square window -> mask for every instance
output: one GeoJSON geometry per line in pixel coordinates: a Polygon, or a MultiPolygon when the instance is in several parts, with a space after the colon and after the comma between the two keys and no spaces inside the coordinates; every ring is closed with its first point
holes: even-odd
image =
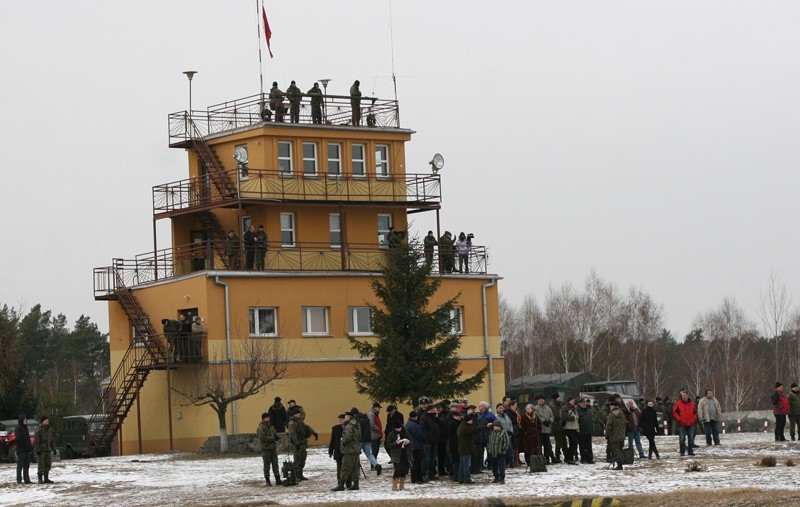
{"type": "Polygon", "coordinates": [[[352,173],[354,177],[365,177],[365,146],[362,144],[353,144],[351,148],[352,156],[351,158],[352,162],[352,173]]]}
{"type": "Polygon", "coordinates": [[[291,247],[295,247],[295,228],[294,213],[280,213],[281,237],[281,242],[282,246],[291,247]]]}
{"type": "Polygon", "coordinates": [[[341,225],[340,214],[336,213],[330,213],[329,216],[330,242],[332,248],[341,248],[341,225]]]}
{"type": "Polygon", "coordinates": [[[376,145],[375,153],[376,173],[377,177],[389,177],[389,164],[388,155],[389,149],[387,145],[376,145]]]}
{"type": "Polygon", "coordinates": [[[302,307],[302,319],[303,323],[302,328],[302,332],[303,336],[328,336],[328,307],[302,307]]]}
{"type": "Polygon", "coordinates": [[[303,173],[306,175],[317,175],[317,144],[305,142],[303,145],[303,173]]]}
{"type": "Polygon", "coordinates": [[[278,141],[278,162],[279,172],[283,175],[291,175],[293,171],[292,154],[292,143],[288,141],[278,141]]]}
{"type": "Polygon", "coordinates": [[[378,234],[378,245],[383,248],[388,248],[388,238],[389,230],[392,225],[392,215],[388,214],[377,214],[378,234]]]}
{"type": "Polygon", "coordinates": [[[277,336],[277,329],[276,308],[272,307],[249,308],[249,332],[251,337],[272,337],[277,336]]]}
{"type": "Polygon", "coordinates": [[[333,175],[337,176],[341,174],[341,144],[327,144],[328,160],[328,166],[327,170],[329,175],[333,175]]]}
{"type": "Polygon", "coordinates": [[[349,333],[352,335],[373,335],[371,318],[372,312],[370,307],[349,307],[349,333]]]}

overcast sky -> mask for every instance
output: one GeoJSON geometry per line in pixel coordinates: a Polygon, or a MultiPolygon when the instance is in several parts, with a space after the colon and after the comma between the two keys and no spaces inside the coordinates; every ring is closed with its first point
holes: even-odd
{"type": "MultiPolygon", "coordinates": [[[[800,90],[800,3],[794,1],[538,2],[529,0],[496,2],[397,0],[391,3],[395,61],[402,126],[418,131],[406,148],[408,172],[428,172],[432,153],[444,155],[442,229],[475,233],[475,242],[490,248],[490,270],[504,277],[500,293],[517,306],[528,293],[542,300],[548,286],[570,281],[579,287],[592,268],[619,287],[640,286],[665,306],[665,325],[678,337],[687,333],[696,314],[717,306],[725,296],[734,296],[752,319],[772,268],[800,302],[800,265],[798,261],[800,90]]],[[[255,0],[40,1],[3,3],[0,13],[0,135],[4,237],[0,251],[0,302],[28,310],[36,302],[72,320],[85,313],[107,331],[107,304],[92,300],[92,268],[152,250],[152,186],[188,177],[185,151],[167,148],[167,114],[188,108],[188,86],[183,70],[198,70],[192,86],[195,109],[259,92],[259,71],[255,0]]],[[[296,80],[304,91],[320,78],[331,78],[328,93],[346,94],[353,79],[361,79],[363,93],[392,99],[389,0],[268,1],[266,6],[272,27],[274,59],[264,61],[264,82],[296,80]]],[[[416,232],[433,228],[433,213],[413,215],[416,232]]],[[[166,239],[167,223],[158,226],[166,239]]]]}

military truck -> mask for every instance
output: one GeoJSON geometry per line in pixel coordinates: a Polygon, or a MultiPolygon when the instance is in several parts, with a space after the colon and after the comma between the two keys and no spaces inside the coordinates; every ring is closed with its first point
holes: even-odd
{"type": "MultiPolygon", "coordinates": [[[[589,395],[594,397],[601,405],[614,395],[619,394],[623,400],[633,399],[637,406],[642,395],[639,389],[637,382],[631,380],[627,380],[590,382],[583,385],[580,395],[589,395]]],[[[645,407],[638,407],[642,409],[645,407]]]]}
{"type": "Polygon", "coordinates": [[[66,459],[72,459],[83,457],[94,456],[91,446],[92,440],[107,419],[108,415],[74,415],[65,417],[62,419],[62,456],[66,459]]]}

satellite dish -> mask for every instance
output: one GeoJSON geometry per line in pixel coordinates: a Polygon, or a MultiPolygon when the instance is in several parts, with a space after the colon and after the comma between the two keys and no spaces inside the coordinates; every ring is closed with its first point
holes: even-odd
{"type": "Polygon", "coordinates": [[[439,170],[443,169],[444,163],[444,159],[442,155],[437,152],[433,157],[431,161],[429,162],[432,167],[433,174],[437,174],[439,170]]]}

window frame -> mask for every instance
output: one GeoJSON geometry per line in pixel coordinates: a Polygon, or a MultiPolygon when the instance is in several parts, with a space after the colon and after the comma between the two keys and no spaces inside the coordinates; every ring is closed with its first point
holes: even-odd
{"type": "Polygon", "coordinates": [[[303,337],[313,337],[330,336],[329,332],[330,328],[329,323],[329,308],[324,306],[301,306],[302,334],[303,337]],[[312,310],[321,310],[323,311],[325,328],[324,331],[313,331],[309,330],[312,322],[311,313],[312,310]]]}
{"type": "Polygon", "coordinates": [[[372,328],[372,308],[368,306],[352,306],[348,308],[348,334],[351,336],[374,336],[375,334],[372,328]],[[368,330],[356,330],[355,328],[358,322],[357,313],[360,310],[368,310],[368,330]]]}
{"type": "Polygon", "coordinates": [[[277,153],[278,165],[278,171],[281,176],[291,176],[294,174],[293,167],[293,141],[281,140],[277,141],[278,145],[277,153]],[[288,157],[281,156],[281,145],[288,146],[289,150],[288,157]],[[282,165],[282,161],[288,162],[288,171],[284,171],[282,165]]]}
{"type": "Polygon", "coordinates": [[[249,307],[248,310],[249,338],[271,338],[278,337],[278,307],[268,307],[249,307]],[[257,318],[257,314],[261,311],[271,311],[272,315],[273,332],[261,332],[263,333],[254,332],[256,323],[257,323],[261,320],[257,318]]]}
{"type": "Polygon", "coordinates": [[[234,162],[237,169],[238,175],[240,181],[247,181],[249,178],[249,151],[247,143],[234,146],[234,155],[237,149],[243,148],[245,152],[247,157],[247,161],[243,163],[239,162],[234,156],[234,162]]]}
{"type": "Polygon", "coordinates": [[[375,172],[377,178],[390,178],[389,153],[389,145],[383,144],[375,144],[375,172]],[[382,147],[385,151],[385,159],[381,158],[380,160],[378,157],[379,151],[382,147]],[[386,168],[384,172],[379,171],[380,167],[386,168]]]}
{"type": "Polygon", "coordinates": [[[342,174],[342,143],[327,143],[326,147],[327,165],[326,170],[330,177],[331,176],[340,177],[342,174]],[[330,154],[330,150],[332,147],[336,147],[338,158],[331,158],[330,154]],[[334,161],[338,166],[338,172],[331,172],[331,162],[334,161]]]}
{"type": "Polygon", "coordinates": [[[450,311],[450,321],[451,325],[450,334],[455,335],[464,336],[464,321],[463,317],[464,311],[464,306],[454,306],[450,311]]]}
{"type": "Polygon", "coordinates": [[[342,249],[341,219],[341,213],[329,213],[329,237],[332,249],[342,249]],[[332,222],[335,217],[337,221],[337,227],[335,230],[332,222]],[[334,242],[334,233],[338,234],[338,243],[334,242]]]}
{"type": "Polygon", "coordinates": [[[310,142],[304,141],[302,144],[303,166],[303,175],[307,177],[313,177],[319,175],[318,154],[318,143],[314,142],[310,142]],[[307,158],[306,155],[305,150],[307,146],[313,147],[313,158],[307,158]],[[306,172],[306,165],[307,161],[313,163],[313,172],[306,172]]]}
{"type": "Polygon", "coordinates": [[[366,169],[366,144],[358,143],[352,143],[351,146],[351,171],[353,178],[367,178],[366,169]],[[354,151],[357,147],[361,147],[361,158],[356,158],[354,151]],[[360,163],[361,168],[363,172],[357,173],[355,172],[356,162],[360,163]]]}
{"type": "Polygon", "coordinates": [[[393,215],[389,213],[377,213],[378,241],[378,247],[388,249],[388,236],[389,230],[393,225],[393,215]],[[380,228],[381,224],[380,223],[382,217],[388,217],[388,226],[385,230],[380,228]],[[384,242],[381,241],[381,233],[385,231],[384,238],[384,242]]]}
{"type": "Polygon", "coordinates": [[[281,233],[280,238],[282,247],[287,247],[291,248],[296,247],[297,243],[296,230],[296,225],[295,216],[294,212],[280,212],[280,229],[281,233]],[[288,228],[284,228],[284,216],[289,217],[291,221],[291,226],[288,228]],[[290,232],[291,236],[291,244],[284,241],[284,232],[290,232]]]}

